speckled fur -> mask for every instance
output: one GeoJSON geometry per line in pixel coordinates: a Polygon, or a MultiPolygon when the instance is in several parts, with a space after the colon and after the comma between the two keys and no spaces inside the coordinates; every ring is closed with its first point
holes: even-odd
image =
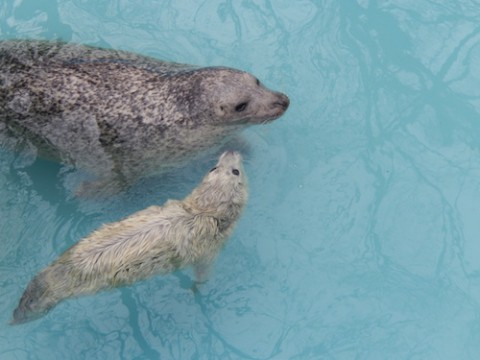
{"type": "Polygon", "coordinates": [[[223,67],[200,68],[187,65],[165,62],[131,53],[57,42],[35,41],[0,41],[0,122],[10,136],[25,137],[38,148],[39,154],[60,159],[108,180],[114,179],[128,183],[140,176],[151,175],[177,166],[205,151],[219,145],[249,125],[269,122],[281,116],[288,107],[289,101],[286,95],[266,89],[254,76],[242,71],[223,67]],[[248,106],[241,112],[234,110],[238,105],[248,101],[248,106]]]}
{"type": "Polygon", "coordinates": [[[162,274],[193,265],[197,281],[205,281],[211,265],[240,216],[247,199],[247,180],[243,169],[241,155],[236,152],[226,152],[220,158],[216,167],[205,176],[201,184],[188,196],[182,201],[170,200],[162,206],[152,206],[136,213],[118,222],[105,225],[82,240],[68,250],[32,280],[25,291],[14,314],[12,324],[21,323],[35,319],[41,316],[63,299],[97,292],[103,289],[129,284],[156,274],[162,274]],[[233,173],[234,168],[239,171],[239,176],[233,173]]]}

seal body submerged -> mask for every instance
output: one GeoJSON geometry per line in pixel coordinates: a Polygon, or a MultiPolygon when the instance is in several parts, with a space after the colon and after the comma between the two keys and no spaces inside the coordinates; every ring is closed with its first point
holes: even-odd
{"type": "Polygon", "coordinates": [[[0,132],[9,136],[25,138],[36,147],[40,156],[52,157],[89,171],[106,184],[110,181],[128,184],[138,177],[164,171],[182,164],[193,157],[222,143],[249,125],[269,122],[281,116],[289,106],[287,95],[267,89],[253,75],[236,69],[221,67],[198,68],[193,66],[161,61],[132,53],[58,42],[14,40],[0,42],[0,128],[0,132]]]}
{"type": "Polygon", "coordinates": [[[241,155],[235,152],[225,152],[220,158],[217,165],[206,175],[200,185],[182,201],[170,200],[162,206],[152,206],[136,213],[118,222],[105,225],[73,246],[45,269],[35,276],[26,289],[14,313],[12,324],[21,323],[35,319],[41,316],[63,299],[97,292],[103,289],[129,284],[149,277],[193,265],[197,281],[205,281],[210,266],[239,218],[247,200],[247,180],[243,170],[241,155]]]}

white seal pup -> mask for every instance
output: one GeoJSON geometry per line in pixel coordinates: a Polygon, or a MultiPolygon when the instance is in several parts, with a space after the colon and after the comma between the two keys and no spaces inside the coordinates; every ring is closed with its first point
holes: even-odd
{"type": "Polygon", "coordinates": [[[0,42],[0,129],[0,133],[27,140],[36,147],[40,156],[55,158],[96,175],[98,185],[116,184],[120,187],[130,184],[139,177],[151,175],[177,167],[207,150],[219,147],[243,129],[254,124],[265,124],[281,116],[289,106],[288,96],[264,87],[257,78],[246,72],[226,67],[199,67],[162,61],[128,52],[104,49],[69,43],[42,41],[11,40],[0,42]]]}
{"type": "Polygon", "coordinates": [[[101,290],[129,284],[159,274],[163,274],[192,265],[194,269],[196,280],[200,282],[205,281],[210,267],[240,216],[248,198],[247,181],[242,164],[242,159],[240,153],[228,151],[222,154],[217,164],[204,178],[200,185],[182,201],[169,200],[162,206],[152,206],[136,213],[120,221],[102,226],[66,251],[55,261],[34,277],[27,287],[13,315],[12,324],[23,323],[40,317],[61,301],[68,298],[94,293],[101,290]]]}

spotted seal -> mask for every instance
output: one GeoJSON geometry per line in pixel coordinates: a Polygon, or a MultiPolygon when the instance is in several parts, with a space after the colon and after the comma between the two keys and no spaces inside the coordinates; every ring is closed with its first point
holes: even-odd
{"type": "Polygon", "coordinates": [[[204,178],[200,185],[182,201],[170,200],[162,206],[153,206],[133,214],[121,221],[105,225],[77,243],[36,276],[27,287],[14,313],[12,324],[17,324],[36,319],[41,316],[63,299],[94,293],[100,290],[129,284],[149,277],[193,265],[197,281],[205,281],[212,263],[240,216],[248,197],[246,176],[243,169],[241,155],[237,152],[226,152],[221,155],[217,164],[204,178]]]}
{"type": "Polygon", "coordinates": [[[225,67],[200,67],[163,61],[132,53],[68,43],[44,41],[9,40],[0,42],[0,124],[1,132],[26,139],[37,148],[40,156],[58,159],[64,162],[89,171],[99,179],[98,184],[129,184],[140,176],[147,176],[179,166],[197,155],[222,144],[243,129],[254,124],[265,124],[281,116],[290,105],[287,95],[267,89],[256,77],[244,71],[225,67]]]}

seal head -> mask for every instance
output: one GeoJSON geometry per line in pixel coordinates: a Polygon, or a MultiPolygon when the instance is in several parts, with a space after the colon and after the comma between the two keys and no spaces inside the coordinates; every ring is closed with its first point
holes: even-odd
{"type": "Polygon", "coordinates": [[[201,91],[199,92],[201,100],[199,104],[207,104],[214,110],[211,118],[217,125],[243,125],[267,123],[281,116],[287,109],[289,105],[289,98],[285,95],[279,92],[274,92],[267,88],[254,76],[246,72],[227,68],[216,67],[202,69],[197,72],[201,76],[200,85],[201,91]]]}

